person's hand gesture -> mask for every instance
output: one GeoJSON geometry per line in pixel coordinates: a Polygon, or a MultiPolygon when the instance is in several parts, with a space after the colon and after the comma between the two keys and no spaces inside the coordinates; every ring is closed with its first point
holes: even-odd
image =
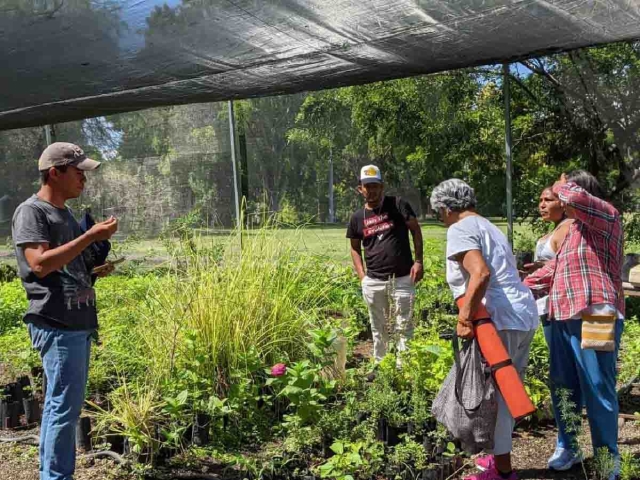
{"type": "MultiPolygon", "coordinates": [[[[555,183],[553,187],[553,191],[556,192],[562,186],[569,182],[566,174],[562,172],[560,179],[555,183]]],[[[565,212],[566,217],[574,219],[576,218],[575,213],[574,207],[566,205],[561,202],[565,212]]]]}
{"type": "Polygon", "coordinates": [[[524,264],[520,273],[525,276],[529,275],[536,271],[544,266],[545,262],[539,261],[537,261],[532,263],[524,264]]]}
{"type": "Polygon", "coordinates": [[[117,231],[118,225],[118,220],[112,216],[105,221],[97,223],[87,232],[94,242],[107,240],[117,231]]]}
{"type": "Polygon", "coordinates": [[[557,192],[557,189],[568,182],[567,175],[564,173],[562,173],[559,180],[556,181],[552,187],[554,192],[557,192]]]}

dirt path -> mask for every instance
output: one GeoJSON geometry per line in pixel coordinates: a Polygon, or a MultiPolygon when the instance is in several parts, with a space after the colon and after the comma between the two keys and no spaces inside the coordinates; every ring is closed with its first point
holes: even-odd
{"type": "MultiPolygon", "coordinates": [[[[554,449],[555,441],[555,430],[550,427],[540,427],[530,431],[518,430],[514,440],[514,465],[518,471],[518,475],[521,480],[546,480],[550,479],[577,480],[585,480],[582,470],[579,466],[568,472],[552,472],[547,470],[545,462],[554,449]]],[[[0,480],[38,480],[38,447],[22,444],[0,444],[0,480]]],[[[137,476],[108,459],[86,460],[79,459],[75,480],[136,480],[137,476]]],[[[626,422],[620,431],[620,447],[622,451],[630,451],[640,457],[640,426],[635,422],[626,422]]],[[[589,438],[585,434],[582,441],[588,456],[592,455],[589,438]]],[[[19,432],[19,436],[38,432],[37,431],[19,432]]],[[[0,431],[0,435],[5,435],[7,431],[0,431]]]]}
{"type": "MultiPolygon", "coordinates": [[[[32,445],[0,443],[0,480],[39,480],[39,474],[38,447],[32,445]]],[[[105,459],[96,459],[86,460],[78,459],[75,480],[133,480],[137,478],[111,460],[105,459]]],[[[32,434],[38,434],[38,429],[30,431],[14,432],[16,436],[32,434]]],[[[7,436],[8,432],[0,429],[0,437],[7,436]]]]}
{"type": "MultiPolygon", "coordinates": [[[[519,478],[523,480],[561,479],[570,480],[585,479],[582,469],[578,466],[568,472],[553,472],[546,469],[547,458],[554,452],[556,432],[554,428],[549,427],[527,432],[518,432],[514,442],[514,465],[517,469],[519,478]]],[[[620,431],[619,447],[622,452],[627,451],[633,452],[636,457],[640,456],[640,426],[635,422],[626,422],[620,431]]],[[[585,433],[582,437],[581,443],[588,458],[592,456],[591,442],[588,436],[588,427],[585,422],[585,433]]]]}

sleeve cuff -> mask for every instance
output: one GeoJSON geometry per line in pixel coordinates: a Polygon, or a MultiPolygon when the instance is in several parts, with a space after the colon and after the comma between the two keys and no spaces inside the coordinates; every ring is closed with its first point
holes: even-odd
{"type": "Polygon", "coordinates": [[[451,260],[455,260],[455,256],[456,257],[461,254],[464,253],[471,251],[483,251],[479,248],[470,247],[468,248],[458,249],[457,251],[447,252],[447,259],[451,260]]]}
{"type": "Polygon", "coordinates": [[[27,244],[41,244],[50,243],[50,239],[28,239],[26,240],[22,239],[24,240],[19,240],[15,242],[15,246],[20,247],[21,247],[27,244]]]}

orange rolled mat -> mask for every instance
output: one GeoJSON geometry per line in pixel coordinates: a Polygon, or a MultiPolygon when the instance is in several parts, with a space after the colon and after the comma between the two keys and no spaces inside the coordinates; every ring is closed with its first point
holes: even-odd
{"type": "MultiPolygon", "coordinates": [[[[474,317],[474,330],[482,355],[491,368],[495,382],[502,395],[509,410],[514,419],[518,420],[534,413],[536,409],[528,396],[520,377],[510,358],[485,306],[481,303],[474,317]]],[[[460,309],[464,303],[464,297],[461,297],[455,301],[460,309]]]]}

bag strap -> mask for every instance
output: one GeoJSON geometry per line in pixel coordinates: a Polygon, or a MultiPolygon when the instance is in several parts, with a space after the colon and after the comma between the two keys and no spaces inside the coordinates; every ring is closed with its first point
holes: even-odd
{"type": "MultiPolygon", "coordinates": [[[[483,389],[483,393],[480,400],[476,406],[469,408],[465,406],[461,399],[462,381],[463,371],[464,369],[461,363],[459,342],[457,333],[454,332],[452,340],[456,372],[455,393],[456,401],[468,412],[475,412],[479,410],[484,400],[486,393],[487,383],[485,382],[483,389]]],[[[476,342],[475,338],[471,340],[471,342],[476,342]]]]}
{"type": "Polygon", "coordinates": [[[505,367],[513,365],[512,359],[508,359],[497,363],[491,366],[490,367],[492,373],[494,373],[498,370],[505,367]]]}
{"type": "MultiPolygon", "coordinates": [[[[503,361],[496,364],[490,366],[490,368],[493,375],[497,370],[511,365],[513,365],[512,359],[510,358],[508,359],[503,361]]],[[[482,319],[475,322],[477,326],[480,326],[492,322],[491,319],[482,319]]]]}

